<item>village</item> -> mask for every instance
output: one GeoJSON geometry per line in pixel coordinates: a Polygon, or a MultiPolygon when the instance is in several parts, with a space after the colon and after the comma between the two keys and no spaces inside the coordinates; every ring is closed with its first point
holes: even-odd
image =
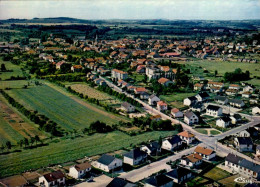
{"type": "MultiPolygon", "coordinates": [[[[259,61],[260,45],[257,40],[253,40],[251,44],[232,42],[224,42],[222,37],[217,36],[198,41],[193,40],[145,39],[139,38],[135,39],[127,38],[116,40],[101,40],[97,34],[94,39],[89,40],[73,38],[71,43],[50,33],[46,41],[38,40],[29,40],[26,45],[10,42],[1,42],[0,49],[3,62],[9,61],[24,68],[24,76],[12,76],[9,81],[22,80],[27,80],[24,89],[31,89],[29,80],[38,81],[44,85],[53,84],[66,89],[71,94],[83,99],[90,98],[88,90],[76,89],[76,84],[83,84],[100,93],[105,93],[119,101],[115,103],[98,99],[95,104],[115,114],[134,121],[132,123],[122,122],[117,129],[132,136],[153,131],[177,131],[177,134],[141,143],[129,150],[116,154],[112,152],[80,158],[76,161],[77,164],[63,166],[56,164],[47,167],[49,172],[42,172],[32,179],[24,177],[18,177],[16,181],[8,178],[0,179],[0,184],[4,186],[71,186],[166,186],[191,186],[211,184],[218,186],[224,185],[219,180],[211,179],[207,173],[213,169],[223,173],[234,180],[241,176],[253,183],[259,183],[260,177],[260,123],[259,86],[247,81],[251,78],[259,79],[259,75],[236,68],[236,64],[246,64],[255,65],[255,71],[259,71],[259,61]],[[230,73],[220,75],[220,69],[209,70],[199,65],[195,67],[190,65],[194,61],[207,61],[213,63],[232,63],[232,68],[225,71],[230,73]],[[126,131],[129,129],[139,129],[136,131],[126,131]]],[[[241,38],[245,35],[254,35],[228,30],[227,32],[241,38]]],[[[5,83],[1,89],[5,91],[12,89],[5,83]]],[[[2,65],[1,72],[10,70],[2,65]]],[[[225,32],[219,28],[215,33],[225,32]]]]}

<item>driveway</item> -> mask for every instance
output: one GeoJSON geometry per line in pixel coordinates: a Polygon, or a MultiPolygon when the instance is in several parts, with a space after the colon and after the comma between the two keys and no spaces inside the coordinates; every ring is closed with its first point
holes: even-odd
{"type": "Polygon", "coordinates": [[[93,179],[93,182],[85,182],[75,185],[77,187],[103,187],[108,185],[113,179],[114,178],[111,178],[105,175],[100,175],[102,176],[96,177],[93,179]]]}

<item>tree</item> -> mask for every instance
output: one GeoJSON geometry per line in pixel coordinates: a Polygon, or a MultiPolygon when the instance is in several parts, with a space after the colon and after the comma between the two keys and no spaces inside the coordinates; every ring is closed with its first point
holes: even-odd
{"type": "Polygon", "coordinates": [[[40,139],[38,135],[37,135],[33,138],[35,138],[36,146],[38,141],[39,143],[40,141],[40,139]]]}
{"type": "Polygon", "coordinates": [[[21,148],[22,148],[24,141],[22,140],[21,139],[18,143],[20,147],[21,148]]]}
{"type": "Polygon", "coordinates": [[[6,147],[2,144],[0,148],[1,150],[1,152],[3,152],[5,148],[6,147]]]}
{"type": "Polygon", "coordinates": [[[1,71],[6,71],[6,67],[5,64],[1,64],[1,71]]]}
{"type": "Polygon", "coordinates": [[[24,138],[24,143],[25,147],[29,145],[29,142],[27,138],[24,138]]]}
{"type": "Polygon", "coordinates": [[[35,139],[36,138],[32,137],[30,139],[31,147],[35,141],[35,139]]]}
{"type": "Polygon", "coordinates": [[[6,148],[10,150],[12,146],[10,141],[7,141],[6,144],[6,148]]]}
{"type": "Polygon", "coordinates": [[[217,76],[218,72],[219,71],[215,70],[215,78],[217,76]]]}

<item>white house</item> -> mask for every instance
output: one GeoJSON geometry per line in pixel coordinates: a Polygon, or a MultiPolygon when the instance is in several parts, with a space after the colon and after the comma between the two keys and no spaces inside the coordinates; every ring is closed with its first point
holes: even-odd
{"type": "Polygon", "coordinates": [[[148,104],[151,105],[157,105],[155,104],[161,100],[157,97],[157,96],[153,94],[154,95],[151,95],[148,99],[148,104]]]}
{"type": "Polygon", "coordinates": [[[225,128],[229,126],[230,124],[231,119],[227,117],[222,117],[217,120],[216,121],[216,125],[220,127],[225,128]]]}
{"type": "Polygon", "coordinates": [[[121,167],[122,165],[122,160],[116,158],[112,156],[105,154],[103,154],[97,161],[95,167],[107,172],[111,172],[110,171],[121,167]]]}
{"type": "Polygon", "coordinates": [[[173,108],[171,111],[172,116],[175,118],[179,118],[183,117],[183,113],[178,109],[177,108],[173,108]]]}
{"type": "Polygon", "coordinates": [[[197,101],[197,98],[194,96],[186,98],[185,98],[183,102],[183,103],[185,106],[189,106],[193,104],[197,101]]]}
{"type": "Polygon", "coordinates": [[[242,152],[246,151],[248,152],[252,152],[253,148],[253,143],[251,138],[249,137],[237,137],[234,139],[234,143],[237,149],[242,152]]]}
{"type": "Polygon", "coordinates": [[[157,104],[157,110],[162,111],[163,111],[167,110],[168,106],[167,103],[166,103],[163,101],[158,101],[157,104]]]}
{"type": "Polygon", "coordinates": [[[182,140],[179,136],[175,135],[176,136],[173,136],[164,140],[163,139],[162,146],[161,148],[167,150],[172,151],[182,145],[182,140]]]}
{"type": "Polygon", "coordinates": [[[259,107],[255,107],[253,108],[252,109],[252,113],[253,115],[260,114],[260,108],[259,107]]]}
{"type": "Polygon", "coordinates": [[[184,115],[184,122],[188,124],[189,125],[191,125],[199,122],[199,119],[197,115],[196,115],[191,111],[186,111],[184,115]]]}
{"type": "Polygon", "coordinates": [[[55,172],[49,173],[44,175],[39,178],[39,184],[43,186],[44,185],[45,187],[56,186],[54,185],[59,186],[65,186],[65,175],[59,170],[57,171],[53,171],[55,172]]]}
{"type": "Polygon", "coordinates": [[[161,152],[161,145],[159,145],[159,143],[155,141],[153,142],[148,143],[150,144],[144,145],[139,149],[145,152],[149,155],[155,155],[160,152],[161,152]]]}
{"type": "Polygon", "coordinates": [[[126,102],[125,102],[121,104],[121,108],[122,110],[128,112],[126,113],[134,112],[135,111],[135,107],[132,105],[126,102]]]}
{"type": "Polygon", "coordinates": [[[222,115],[222,108],[214,105],[208,105],[206,109],[206,114],[210,116],[217,117],[222,115]]]}
{"type": "Polygon", "coordinates": [[[181,159],[181,164],[185,166],[191,167],[195,167],[199,166],[202,162],[202,156],[198,155],[200,154],[195,153],[193,154],[191,154],[187,156],[182,156],[181,159]]]}
{"type": "Polygon", "coordinates": [[[166,176],[172,179],[173,181],[174,182],[180,184],[185,181],[189,180],[192,176],[192,174],[190,170],[183,167],[176,167],[178,168],[174,169],[171,171],[167,173],[166,172],[166,176]]]}
{"type": "Polygon", "coordinates": [[[128,73],[127,72],[123,72],[123,71],[117,69],[113,69],[111,72],[111,75],[112,77],[117,79],[120,80],[120,79],[123,80],[127,79],[128,75],[128,73]]]}
{"type": "Polygon", "coordinates": [[[178,136],[184,141],[188,144],[192,143],[195,139],[195,138],[194,134],[191,133],[187,131],[183,131],[183,132],[178,133],[178,136]]]}
{"type": "Polygon", "coordinates": [[[243,130],[238,133],[237,134],[238,137],[250,137],[250,133],[246,130],[243,130]]]}
{"type": "Polygon", "coordinates": [[[240,108],[244,106],[245,104],[242,100],[236,99],[230,99],[229,102],[230,105],[236,107],[240,108]]]}
{"type": "Polygon", "coordinates": [[[212,149],[207,148],[199,146],[197,146],[194,151],[194,153],[196,153],[200,155],[201,157],[202,155],[202,158],[206,160],[210,160],[214,158],[215,158],[216,154],[212,149]]]}
{"type": "Polygon", "coordinates": [[[144,150],[143,152],[140,148],[136,148],[132,150],[124,155],[124,163],[134,166],[135,165],[139,165],[141,163],[145,162],[147,157],[147,154],[144,150]]]}
{"type": "Polygon", "coordinates": [[[87,162],[79,164],[78,164],[74,166],[70,167],[69,171],[69,175],[74,178],[77,179],[82,177],[86,175],[85,174],[91,170],[91,164],[87,162]]]}
{"type": "Polygon", "coordinates": [[[215,99],[216,102],[220,104],[224,105],[228,103],[228,98],[223,96],[216,96],[215,99]]]}
{"type": "Polygon", "coordinates": [[[199,93],[195,96],[197,99],[197,101],[202,102],[206,101],[209,97],[209,96],[207,92],[201,92],[203,93],[199,93]]]}

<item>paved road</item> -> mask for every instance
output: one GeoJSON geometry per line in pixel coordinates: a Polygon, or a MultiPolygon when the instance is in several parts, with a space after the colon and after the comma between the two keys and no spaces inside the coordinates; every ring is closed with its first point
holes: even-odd
{"type": "Polygon", "coordinates": [[[123,173],[119,176],[122,178],[125,178],[133,182],[136,182],[143,179],[148,177],[153,174],[160,171],[161,170],[166,169],[167,171],[171,170],[170,166],[167,164],[166,164],[167,162],[176,160],[180,158],[181,158],[181,156],[190,154],[194,151],[195,147],[191,147],[193,148],[186,149],[174,155],[168,157],[159,161],[151,163],[150,165],[145,166],[138,169],[133,170],[127,173],[123,173]]]}

